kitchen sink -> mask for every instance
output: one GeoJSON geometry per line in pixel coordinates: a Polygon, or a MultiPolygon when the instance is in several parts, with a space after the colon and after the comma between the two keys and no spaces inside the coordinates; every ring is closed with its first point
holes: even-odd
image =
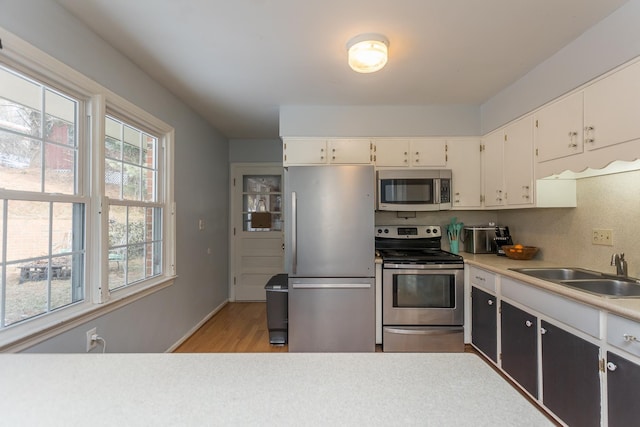
{"type": "Polygon", "coordinates": [[[609,275],[594,271],[577,268],[513,268],[512,270],[534,277],[552,282],[578,290],[609,298],[640,298],[640,282],[632,278],[627,278],[609,275]]]}
{"type": "Polygon", "coordinates": [[[588,280],[567,280],[559,282],[563,285],[588,292],[613,298],[623,298],[640,297],[640,284],[631,280],[609,279],[590,279],[588,280]]]}
{"type": "Polygon", "coordinates": [[[575,268],[513,268],[512,270],[534,277],[551,281],[574,280],[586,279],[601,278],[602,274],[598,272],[575,268]]]}

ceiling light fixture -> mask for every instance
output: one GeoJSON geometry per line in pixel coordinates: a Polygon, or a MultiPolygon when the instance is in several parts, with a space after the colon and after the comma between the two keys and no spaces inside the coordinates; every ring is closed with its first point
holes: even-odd
{"type": "Polygon", "coordinates": [[[375,72],[381,69],[386,65],[388,57],[388,48],[389,42],[387,38],[379,34],[361,34],[349,40],[347,44],[349,66],[355,71],[361,73],[370,73],[375,72]]]}

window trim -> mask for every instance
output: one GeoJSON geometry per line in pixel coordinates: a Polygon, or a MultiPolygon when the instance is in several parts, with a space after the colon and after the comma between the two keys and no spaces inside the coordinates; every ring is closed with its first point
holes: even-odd
{"type": "MultiPolygon", "coordinates": [[[[23,350],[113,311],[172,285],[176,277],[176,232],[174,190],[174,155],[175,131],[171,126],[63,63],[0,27],[0,62],[61,92],[75,96],[80,100],[78,131],[78,194],[68,197],[86,203],[85,284],[85,297],[83,301],[0,330],[0,352],[23,350]],[[158,143],[164,147],[164,155],[157,157],[163,168],[160,199],[164,213],[162,229],[163,235],[163,274],[109,293],[107,280],[108,270],[108,215],[102,215],[102,208],[108,205],[104,194],[104,118],[108,111],[158,136],[158,143]]],[[[20,198],[20,192],[6,191],[7,196],[20,198]]],[[[35,192],[34,197],[42,197],[35,192]]]]}

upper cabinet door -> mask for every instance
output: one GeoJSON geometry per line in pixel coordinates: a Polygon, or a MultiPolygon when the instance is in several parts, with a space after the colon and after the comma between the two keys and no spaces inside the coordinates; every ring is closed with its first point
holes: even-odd
{"type": "Polygon", "coordinates": [[[409,139],[376,139],[375,144],[375,164],[379,167],[409,167],[409,139]]]}
{"type": "Polygon", "coordinates": [[[372,145],[369,139],[330,139],[328,142],[328,152],[330,164],[370,164],[372,160],[371,157],[371,151],[372,145]]]}
{"type": "Polygon", "coordinates": [[[283,166],[294,165],[302,165],[325,164],[327,163],[327,142],[323,139],[288,139],[284,141],[283,150],[283,166]]]}
{"type": "Polygon", "coordinates": [[[535,142],[537,153],[537,162],[542,162],[582,153],[583,149],[583,92],[578,92],[537,111],[535,115],[535,142]]]}
{"type": "Polygon", "coordinates": [[[412,167],[442,167],[446,166],[447,142],[445,139],[412,139],[410,142],[410,163],[412,167]]]}
{"type": "Polygon", "coordinates": [[[481,142],[479,138],[468,138],[470,139],[450,140],[447,143],[447,168],[452,169],[452,207],[463,209],[477,209],[481,207],[481,196],[482,192],[481,177],[481,159],[480,150],[481,142]]]}
{"type": "Polygon", "coordinates": [[[484,199],[485,207],[504,206],[503,169],[503,158],[504,132],[500,130],[486,136],[483,140],[483,148],[482,163],[484,183],[484,199]]]}
{"type": "Polygon", "coordinates": [[[510,125],[505,129],[504,148],[504,181],[506,204],[511,205],[529,205],[533,203],[533,125],[532,116],[528,116],[510,125]]]}
{"type": "Polygon", "coordinates": [[[585,146],[588,151],[640,138],[640,62],[637,62],[585,88],[584,92],[585,136],[585,146]]]}

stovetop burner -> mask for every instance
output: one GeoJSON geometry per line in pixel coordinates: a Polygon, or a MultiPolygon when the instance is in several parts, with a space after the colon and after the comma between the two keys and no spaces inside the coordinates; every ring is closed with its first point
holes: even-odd
{"type": "Polygon", "coordinates": [[[463,264],[463,258],[459,255],[448,252],[441,249],[441,226],[376,226],[376,249],[382,258],[384,263],[405,264],[463,264]]]}
{"type": "Polygon", "coordinates": [[[420,263],[459,263],[463,262],[462,257],[452,253],[438,249],[380,249],[379,252],[384,262],[401,263],[411,263],[415,264],[420,263]]]}

